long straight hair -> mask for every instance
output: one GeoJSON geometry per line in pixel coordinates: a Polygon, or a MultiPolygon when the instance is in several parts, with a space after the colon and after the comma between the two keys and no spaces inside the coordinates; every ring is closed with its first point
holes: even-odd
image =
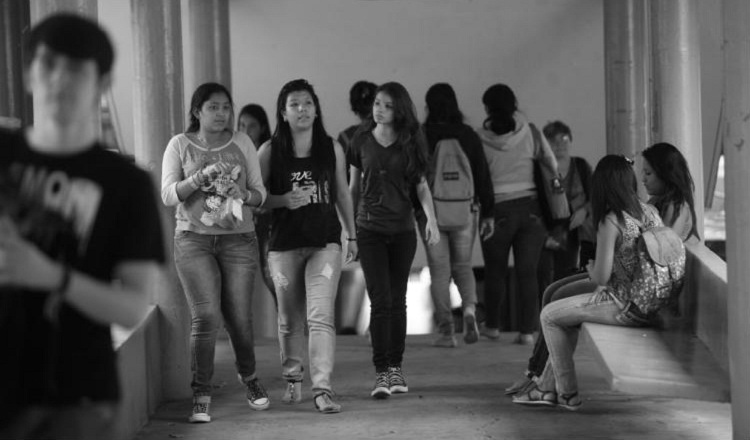
{"type": "Polygon", "coordinates": [[[322,111],[318,97],[312,85],[303,79],[296,79],[285,84],[280,91],[277,101],[276,118],[277,124],[271,140],[271,179],[278,179],[275,182],[286,188],[288,184],[286,169],[287,165],[295,157],[293,136],[289,122],[284,120],[283,113],[286,108],[287,99],[290,94],[296,92],[308,92],[312,98],[316,109],[316,116],[313,122],[312,135],[311,156],[315,173],[319,176],[319,184],[328,186],[330,195],[329,204],[334,204],[336,200],[335,169],[336,161],[332,138],[328,135],[324,127],[322,111]]]}
{"type": "MultiPolygon", "coordinates": [[[[416,109],[408,92],[403,85],[397,82],[389,82],[377,87],[375,95],[382,93],[391,98],[394,112],[393,127],[397,135],[397,142],[404,147],[406,159],[406,169],[407,179],[413,184],[418,183],[425,174],[427,166],[427,152],[426,141],[416,114],[416,109]]],[[[370,116],[362,125],[355,136],[372,131],[377,125],[370,116]]]]}
{"type": "Polygon", "coordinates": [[[672,144],[664,142],[652,145],[641,153],[656,175],[664,183],[665,192],[655,197],[655,205],[666,224],[674,224],[683,205],[687,203],[692,219],[692,227],[689,234],[701,239],[697,229],[697,223],[694,204],[694,195],[695,185],[686,160],[679,150],[672,144]],[[670,205],[674,207],[671,219],[665,218],[666,212],[670,205]]]}
{"type": "Polygon", "coordinates": [[[599,227],[609,213],[613,213],[621,225],[625,223],[624,212],[637,219],[642,219],[644,214],[637,192],[637,178],[630,160],[620,155],[607,155],[599,161],[592,176],[591,193],[591,200],[594,224],[599,227]]]}

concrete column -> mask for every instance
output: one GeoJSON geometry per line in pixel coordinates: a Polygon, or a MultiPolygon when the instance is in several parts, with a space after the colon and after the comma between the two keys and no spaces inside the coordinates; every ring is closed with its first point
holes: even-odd
{"type": "MultiPolygon", "coordinates": [[[[184,130],[181,21],[180,0],[131,0],[133,37],[134,41],[134,148],[136,161],[150,171],[158,188],[161,181],[161,164],[164,151],[169,140],[173,135],[184,130]]],[[[162,388],[164,400],[173,400],[191,396],[189,341],[190,322],[188,307],[175,272],[172,256],[174,221],[174,210],[165,208],[163,214],[166,247],[168,259],[164,278],[157,287],[154,302],[159,308],[162,363],[162,388]]]]}
{"type": "Polygon", "coordinates": [[[704,200],[702,138],[700,62],[700,44],[697,0],[651,0],[651,34],[653,51],[652,56],[654,118],[652,122],[653,142],[669,142],[679,148],[686,158],[695,183],[695,194],[697,223],[696,228],[703,237],[704,200]]]}
{"type": "Polygon", "coordinates": [[[229,32],[229,11],[228,0],[189,0],[189,49],[192,53],[190,69],[192,82],[187,89],[188,96],[192,93],[198,85],[207,82],[217,82],[225,86],[231,91],[230,41],[229,32]]]}
{"type": "Polygon", "coordinates": [[[606,103],[607,154],[623,154],[632,158],[650,144],[650,128],[648,80],[650,63],[648,45],[647,9],[645,0],[605,0],[604,5],[605,77],[606,103]]]}
{"type": "Polygon", "coordinates": [[[14,124],[25,125],[30,125],[32,118],[32,102],[30,96],[26,93],[23,82],[23,72],[26,59],[31,54],[24,54],[23,47],[24,32],[28,32],[30,21],[30,12],[28,2],[20,2],[16,0],[0,0],[0,118],[9,118],[14,124]]]}
{"type": "Polygon", "coordinates": [[[745,0],[723,0],[725,89],[724,93],[726,114],[725,119],[725,192],[728,292],[728,342],[730,367],[733,434],[733,440],[750,439],[750,345],[750,320],[750,273],[747,262],[750,255],[750,203],[747,194],[750,184],[750,30],[747,24],[750,20],[750,4],[745,0]]]}

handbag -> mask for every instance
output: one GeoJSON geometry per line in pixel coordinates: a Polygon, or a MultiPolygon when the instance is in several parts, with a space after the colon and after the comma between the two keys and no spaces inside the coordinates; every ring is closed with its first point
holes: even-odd
{"type": "MultiPolygon", "coordinates": [[[[537,188],[543,215],[545,216],[545,222],[549,224],[555,221],[568,219],[571,213],[565,190],[558,175],[547,164],[540,160],[535,158],[534,161],[534,178],[537,188]]],[[[536,150],[540,149],[542,144],[541,135],[535,125],[530,123],[529,126],[531,130],[536,150]]]]}

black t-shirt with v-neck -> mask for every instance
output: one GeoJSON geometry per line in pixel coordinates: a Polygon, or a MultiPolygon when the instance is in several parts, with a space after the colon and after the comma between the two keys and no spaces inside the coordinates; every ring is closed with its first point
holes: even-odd
{"type": "MultiPolygon", "coordinates": [[[[312,157],[301,158],[295,157],[285,160],[284,167],[272,167],[272,173],[277,172],[285,173],[281,178],[270,178],[270,194],[281,195],[298,188],[309,188],[310,194],[310,203],[306,205],[293,210],[284,207],[272,209],[271,235],[269,241],[269,251],[284,251],[304,247],[324,247],[329,243],[341,243],[341,234],[342,230],[334,204],[332,202],[332,183],[321,178],[312,157]]],[[[335,176],[335,170],[331,169],[329,175],[335,176]]]]}
{"type": "MultiPolygon", "coordinates": [[[[165,261],[163,239],[155,189],[150,176],[125,158],[96,144],[80,152],[67,155],[55,155],[38,152],[30,148],[22,132],[0,132],[0,214],[10,216],[24,238],[50,257],[103,282],[113,281],[115,266],[124,261],[165,261]]],[[[42,312],[49,293],[5,286],[0,288],[0,331],[2,335],[0,376],[6,379],[0,387],[0,412],[12,411],[33,404],[72,404],[83,400],[112,401],[119,399],[120,390],[110,326],[93,320],[65,302],[60,309],[56,326],[42,312]]]]}
{"type": "Polygon", "coordinates": [[[382,233],[400,233],[414,230],[414,185],[409,181],[406,170],[407,160],[403,145],[397,141],[388,146],[381,145],[375,138],[371,131],[356,137],[348,151],[348,162],[360,170],[362,174],[359,202],[357,207],[356,222],[358,227],[382,233]]]}

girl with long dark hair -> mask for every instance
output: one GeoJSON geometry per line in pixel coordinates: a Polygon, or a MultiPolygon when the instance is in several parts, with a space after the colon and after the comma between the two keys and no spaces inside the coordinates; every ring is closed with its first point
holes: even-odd
{"type": "Polygon", "coordinates": [[[252,299],[259,258],[252,209],[262,204],[266,196],[255,147],[246,133],[232,131],[233,105],[231,95],[225,87],[216,83],[204,83],[196,89],[191,99],[188,130],[170,139],[164,155],[162,169],[162,199],[167,206],[176,206],[176,226],[174,250],[175,265],[192,314],[191,338],[193,406],[190,422],[209,422],[215,345],[218,332],[225,325],[235,352],[239,378],[247,386],[247,401],[254,410],[268,409],[270,402],[256,375],[252,310],[252,299]]]}
{"type": "Polygon", "coordinates": [[[268,263],[278,300],[278,334],[281,351],[282,375],[288,384],[281,401],[292,404],[302,402],[302,390],[305,325],[309,331],[308,348],[314,407],[322,413],[339,413],[342,407],[335,401],[331,381],[334,364],[335,345],[334,306],[342,264],[341,225],[339,217],[346,227],[348,247],[347,262],[357,257],[357,247],[352,202],[347,188],[345,156],[342,147],[327,134],[323,124],[320,102],[312,86],[303,78],[286,83],[279,92],[276,115],[277,124],[273,137],[260,148],[261,171],[270,192],[265,206],[273,210],[268,263]]]}
{"type": "Polygon", "coordinates": [[[549,359],[543,372],[531,385],[514,396],[513,402],[524,405],[558,406],[571,410],[577,410],[581,404],[573,359],[581,323],[586,322],[625,326],[642,326],[642,321],[626,320],[621,313],[623,304],[630,302],[630,291],[628,287],[634,278],[639,264],[637,241],[641,234],[641,230],[664,225],[655,208],[640,201],[637,192],[637,180],[632,167],[632,161],[622,156],[608,155],[599,162],[592,176],[592,202],[593,220],[597,228],[596,259],[586,266],[590,280],[598,287],[590,293],[581,294],[554,301],[545,306],[541,313],[541,324],[549,352],[549,359]]]}
{"type": "Polygon", "coordinates": [[[371,395],[375,398],[387,398],[393,393],[406,393],[408,388],[402,369],[406,335],[406,293],[408,277],[416,250],[416,232],[414,226],[414,201],[416,197],[426,217],[424,235],[429,246],[440,240],[430,192],[425,176],[427,157],[424,137],[420,129],[413,103],[406,89],[400,83],[388,82],[377,88],[373,107],[372,118],[365,123],[354,139],[348,152],[351,169],[350,190],[357,210],[356,215],[360,259],[371,304],[370,328],[376,379],[371,395]]]}

